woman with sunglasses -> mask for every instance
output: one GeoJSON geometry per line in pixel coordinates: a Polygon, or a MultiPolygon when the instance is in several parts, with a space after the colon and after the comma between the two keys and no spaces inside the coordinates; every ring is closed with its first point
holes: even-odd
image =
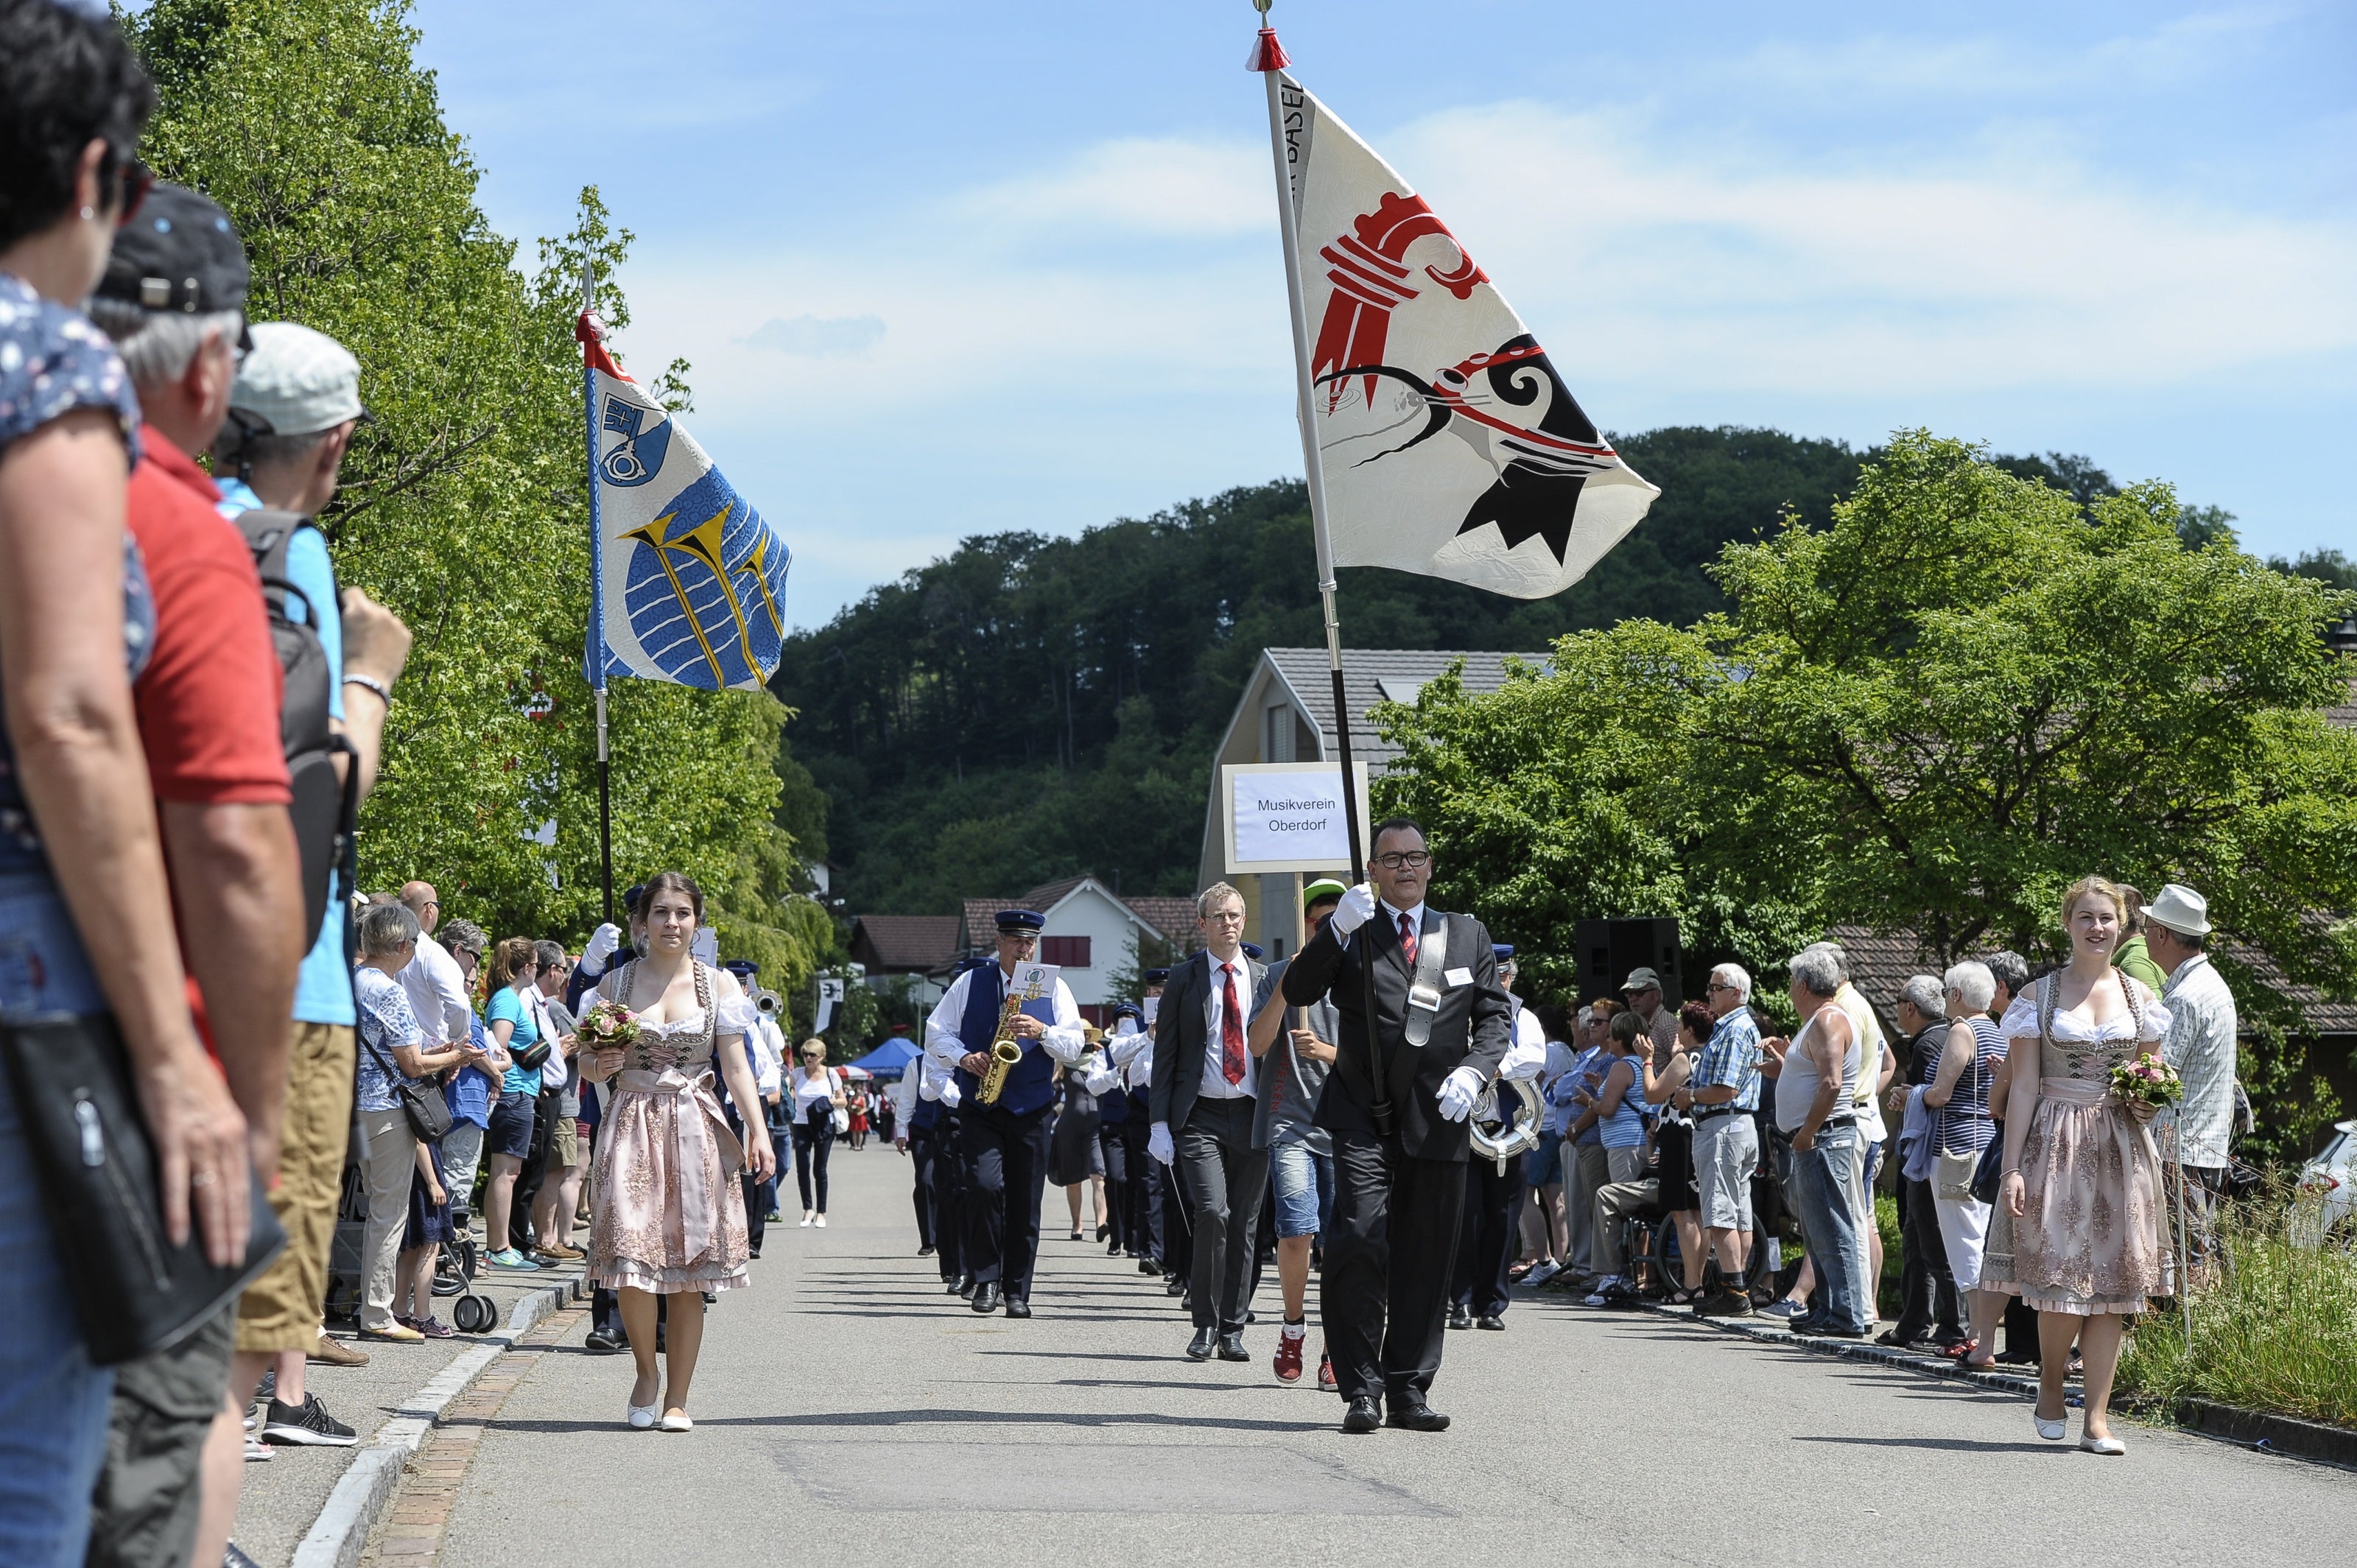
{"type": "MultiPolygon", "coordinates": [[[[156,1153],[165,1227],[176,1242],[195,1230],[216,1264],[234,1263],[248,1245],[251,1183],[245,1122],[199,1045],[189,1016],[150,789],[130,692],[155,623],[144,572],[125,533],[125,495],[141,416],[113,345],[76,307],[102,276],[116,230],[144,188],[133,151],[154,104],[153,89],[104,11],[38,0],[0,0],[0,940],[16,957],[0,976],[0,1034],[34,1016],[70,1016],[121,1032],[156,1153]]],[[[13,1091],[0,1074],[0,1559],[12,1564],[80,1563],[85,1552],[93,1482],[106,1444],[113,1375],[90,1362],[13,1091]]]]}
{"type": "Polygon", "coordinates": [[[798,1063],[789,1073],[788,1092],[791,1107],[795,1172],[803,1210],[802,1228],[824,1228],[828,1189],[827,1164],[835,1134],[834,1118],[836,1109],[848,1103],[838,1076],[824,1065],[825,1042],[815,1037],[803,1041],[798,1051],[798,1063]]]}

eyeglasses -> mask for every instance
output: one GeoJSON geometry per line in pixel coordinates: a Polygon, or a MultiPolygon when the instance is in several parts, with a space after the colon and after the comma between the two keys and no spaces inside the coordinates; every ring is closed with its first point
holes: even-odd
{"type": "Polygon", "coordinates": [[[1427,852],[1393,852],[1372,856],[1372,864],[1387,870],[1423,869],[1431,863],[1432,855],[1427,852]]]}
{"type": "Polygon", "coordinates": [[[1735,991],[1737,988],[1728,983],[1714,980],[1708,983],[1708,989],[1712,991],[1735,991]]]}
{"type": "Polygon", "coordinates": [[[127,225],[135,215],[155,181],[154,174],[136,156],[128,156],[118,172],[117,228],[127,225]]]}

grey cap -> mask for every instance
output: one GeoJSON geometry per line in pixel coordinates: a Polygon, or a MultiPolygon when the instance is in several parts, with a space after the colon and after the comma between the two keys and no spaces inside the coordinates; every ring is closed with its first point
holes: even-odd
{"type": "Polygon", "coordinates": [[[1661,989],[1661,983],[1657,973],[1653,968],[1641,966],[1631,972],[1621,988],[1624,993],[1650,989],[1661,989]]]}
{"type": "Polygon", "coordinates": [[[324,430],[365,415],[358,392],[359,362],[350,351],[331,338],[307,327],[288,322],[264,322],[252,326],[253,348],[239,369],[231,398],[231,409],[262,423],[267,434],[299,435],[324,430]]]}

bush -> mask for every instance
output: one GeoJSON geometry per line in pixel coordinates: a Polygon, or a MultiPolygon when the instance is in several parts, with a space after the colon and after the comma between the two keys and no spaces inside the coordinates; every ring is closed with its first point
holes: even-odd
{"type": "Polygon", "coordinates": [[[2232,1271],[2192,1292],[2192,1336],[2189,1349],[2180,1312],[2159,1313],[2140,1319],[2124,1353],[2118,1377],[2122,1391],[2165,1400],[2192,1397],[2357,1429],[2357,1248],[2346,1233],[2320,1241],[2300,1237],[2299,1211],[2287,1188],[2231,1207],[2221,1223],[2232,1261],[2232,1271]]]}

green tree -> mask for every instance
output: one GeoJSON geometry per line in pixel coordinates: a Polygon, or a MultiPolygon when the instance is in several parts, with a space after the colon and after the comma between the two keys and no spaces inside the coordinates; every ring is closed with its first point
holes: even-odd
{"type": "MultiPolygon", "coordinates": [[[[361,823],[363,885],[432,877],[449,908],[498,932],[581,933],[599,914],[592,704],[580,668],[588,581],[578,351],[571,335],[584,262],[597,263],[599,312],[618,329],[630,320],[618,276],[630,243],[587,189],[571,234],[542,244],[530,277],[475,204],[478,172],[462,140],[446,125],[401,0],[159,0],[126,22],[158,83],[161,102],[144,152],[161,175],[204,189],[234,215],[253,263],[253,315],[315,326],[354,350],[370,413],[346,464],[344,493],[322,518],[340,578],[375,594],[411,624],[417,640],[387,726],[385,770],[361,823]]],[[[780,989],[806,981],[824,946],[801,911],[778,900],[795,885],[791,847],[772,822],[781,709],[764,693],[703,693],[660,683],[622,682],[611,694],[616,868],[626,881],[673,865],[705,883],[724,943],[761,961],[780,989]]],[[[682,363],[652,384],[674,402],[684,397],[682,363]]]]}
{"type": "MultiPolygon", "coordinates": [[[[1977,449],[1918,431],[1894,436],[1821,529],[1794,521],[1770,540],[1729,545],[1714,571],[1732,607],[1685,629],[1633,622],[1559,640],[1549,671],[1525,672],[1495,696],[1469,697],[1448,682],[1382,716],[1405,752],[1378,803],[1420,811],[1433,828],[1445,896],[1491,912],[1506,938],[1567,951],[1568,922],[1583,915],[1677,914],[1703,954],[1727,950],[1770,969],[1800,940],[1837,923],[1918,932],[1933,952],[1952,958],[2000,946],[2058,954],[2057,896],[2072,878],[2097,870],[2148,887],[2179,879],[2202,888],[2228,940],[2219,957],[2253,1018],[2297,1029],[2297,1010],[2235,956],[2263,950],[2295,980],[2342,996],[2357,987],[2357,927],[2317,913],[2357,909],[2357,735],[2330,726],[2319,710],[2344,698],[2351,671],[2319,635],[2353,596],[2270,569],[2224,541],[2186,549],[2168,487],[2146,484],[2086,499],[1999,467],[1977,449]]],[[[2287,1144],[2330,1105],[2296,1052],[2266,1037],[2250,1069],[2287,1144]]]]}

